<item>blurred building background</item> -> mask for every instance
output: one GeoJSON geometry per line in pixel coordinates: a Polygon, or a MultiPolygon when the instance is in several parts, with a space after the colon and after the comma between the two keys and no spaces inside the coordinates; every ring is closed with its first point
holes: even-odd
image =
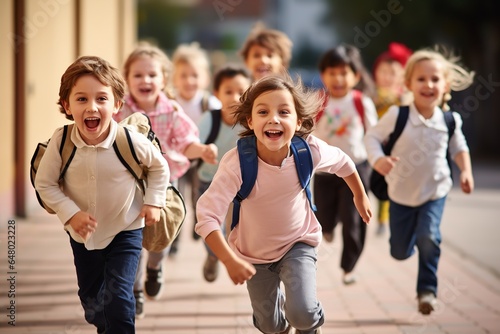
{"type": "Polygon", "coordinates": [[[454,95],[450,105],[464,118],[464,129],[475,161],[493,161],[497,163],[500,159],[500,109],[500,2],[493,0],[418,0],[354,0],[350,1],[332,0],[2,0],[0,4],[0,28],[4,46],[1,51],[0,74],[5,84],[0,92],[2,118],[5,125],[0,133],[0,145],[2,156],[0,171],[0,200],[2,221],[13,215],[26,216],[37,203],[29,181],[29,162],[37,142],[49,138],[55,128],[67,121],[58,112],[56,104],[60,77],[68,65],[77,57],[84,54],[100,55],[121,69],[125,57],[139,40],[148,40],[158,45],[170,55],[179,43],[197,41],[209,52],[214,68],[226,62],[242,62],[237,52],[251,29],[259,20],[269,27],[284,31],[294,43],[290,73],[298,73],[309,86],[321,87],[316,65],[323,52],[341,42],[352,44],[360,48],[366,65],[370,69],[376,57],[385,50],[390,41],[402,42],[414,50],[439,44],[445,46],[459,56],[466,67],[477,72],[473,87],[454,95]]]}

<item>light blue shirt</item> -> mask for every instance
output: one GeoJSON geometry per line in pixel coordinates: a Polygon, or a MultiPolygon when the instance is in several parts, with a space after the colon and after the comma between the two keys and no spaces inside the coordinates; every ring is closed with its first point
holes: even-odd
{"type": "MultiPolygon", "coordinates": [[[[239,138],[239,133],[244,129],[238,124],[234,127],[228,125],[222,121],[222,115],[221,117],[221,123],[218,135],[214,143],[218,149],[218,161],[231,149],[235,147],[239,138]]],[[[212,125],[212,117],[211,112],[204,112],[198,124],[200,136],[200,142],[204,143],[207,139],[211,131],[212,125]]],[[[218,164],[211,164],[203,163],[198,170],[199,179],[204,182],[211,182],[218,168],[218,164]]]]}

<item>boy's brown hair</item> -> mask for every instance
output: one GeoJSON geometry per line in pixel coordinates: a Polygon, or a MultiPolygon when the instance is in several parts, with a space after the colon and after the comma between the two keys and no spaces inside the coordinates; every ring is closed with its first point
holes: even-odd
{"type": "Polygon", "coordinates": [[[64,107],[63,102],[69,103],[69,97],[72,89],[75,85],[77,80],[84,75],[92,75],[104,85],[112,88],[114,98],[116,103],[123,101],[125,90],[125,82],[118,69],[114,67],[107,61],[97,56],[81,56],[69,66],[64,73],[61,78],[58,103],[60,112],[64,114],[68,120],[74,120],[72,115],[68,115],[64,107]]]}
{"type": "Polygon", "coordinates": [[[254,131],[248,126],[248,121],[252,116],[252,110],[254,102],[260,95],[266,92],[280,90],[287,90],[292,96],[297,114],[297,118],[301,123],[301,128],[294,134],[301,137],[306,137],[314,130],[315,122],[315,118],[322,103],[321,99],[318,92],[306,88],[303,84],[299,77],[295,81],[287,75],[270,75],[255,82],[247,89],[240,99],[240,104],[234,113],[235,121],[247,129],[240,133],[241,137],[253,135],[254,131]]]}
{"type": "Polygon", "coordinates": [[[250,49],[253,45],[258,45],[266,48],[278,54],[282,61],[282,65],[286,68],[288,68],[290,64],[292,54],[291,50],[293,44],[286,34],[280,31],[266,28],[262,23],[258,23],[251,31],[239,52],[245,61],[246,60],[250,49]]]}

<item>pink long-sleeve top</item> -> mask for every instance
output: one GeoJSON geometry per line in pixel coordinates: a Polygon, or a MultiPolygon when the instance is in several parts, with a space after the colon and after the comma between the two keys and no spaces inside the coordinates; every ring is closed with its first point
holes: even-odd
{"type": "MultiPolygon", "coordinates": [[[[229,246],[239,257],[253,264],[271,263],[280,260],[295,243],[302,242],[315,247],[319,245],[321,238],[321,227],[310,207],[305,191],[301,186],[298,178],[293,155],[286,158],[281,167],[269,165],[260,159],[258,161],[258,175],[253,189],[248,197],[241,202],[241,207],[239,224],[231,231],[228,240],[229,246]]],[[[229,206],[240,187],[242,182],[239,159],[237,149],[233,148],[221,159],[219,167],[209,188],[199,199],[196,210],[198,222],[196,226],[196,232],[205,239],[213,231],[220,230],[220,226],[224,223],[229,206]]],[[[314,172],[318,171],[334,173],[341,177],[350,176],[355,170],[355,166],[351,158],[338,148],[329,145],[310,134],[307,140],[309,144],[313,158],[314,172]]]]}

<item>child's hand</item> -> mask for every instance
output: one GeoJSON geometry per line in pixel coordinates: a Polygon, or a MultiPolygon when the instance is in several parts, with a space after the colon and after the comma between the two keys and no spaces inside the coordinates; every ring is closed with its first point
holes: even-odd
{"type": "Polygon", "coordinates": [[[141,210],[140,215],[140,216],[145,218],[145,223],[148,227],[156,223],[160,220],[161,210],[161,208],[154,206],[144,204],[141,210]]]}
{"type": "Polygon", "coordinates": [[[81,236],[85,241],[91,233],[95,232],[97,226],[97,222],[93,216],[86,212],[80,211],[70,218],[70,219],[67,223],[72,227],[75,232],[81,236]]]}
{"type": "Polygon", "coordinates": [[[212,143],[213,144],[203,145],[206,147],[204,147],[202,152],[201,159],[205,162],[211,164],[215,164],[217,163],[218,149],[216,145],[212,143]]]}
{"type": "Polygon", "coordinates": [[[464,193],[469,194],[473,191],[474,187],[474,180],[472,175],[471,172],[467,171],[462,171],[460,174],[460,184],[461,188],[464,193]]]}
{"type": "Polygon", "coordinates": [[[388,174],[400,159],[397,157],[390,156],[386,156],[378,159],[375,163],[373,167],[378,173],[384,176],[388,174]]]}
{"type": "Polygon", "coordinates": [[[255,267],[251,264],[241,259],[236,257],[224,263],[230,277],[234,284],[238,285],[244,283],[255,275],[256,271],[255,267]]]}
{"type": "Polygon", "coordinates": [[[371,205],[370,201],[368,197],[364,192],[361,196],[355,196],[354,199],[354,203],[357,210],[360,215],[365,223],[368,225],[372,216],[371,205]]]}

